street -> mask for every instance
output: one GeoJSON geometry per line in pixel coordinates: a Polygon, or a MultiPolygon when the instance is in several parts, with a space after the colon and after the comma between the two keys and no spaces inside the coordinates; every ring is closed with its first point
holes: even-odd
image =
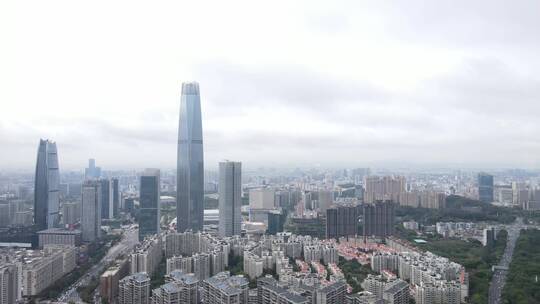
{"type": "Polygon", "coordinates": [[[507,244],[501,260],[494,271],[493,274],[492,280],[490,284],[488,299],[488,304],[501,304],[501,296],[506,280],[508,269],[512,260],[512,256],[514,251],[517,240],[519,237],[521,229],[525,229],[529,228],[525,225],[524,226],[521,218],[518,218],[515,223],[511,225],[506,227],[508,234],[507,244]]]}
{"type": "Polygon", "coordinates": [[[76,303],[83,303],[77,291],[77,287],[89,285],[93,277],[98,277],[99,274],[102,273],[109,264],[122,254],[128,254],[138,242],[138,229],[131,227],[126,229],[120,242],[111,248],[109,250],[103,259],[98,263],[92,266],[84,276],[83,276],[73,284],[66,289],[59,297],[56,301],[67,302],[72,301],[76,303]]]}

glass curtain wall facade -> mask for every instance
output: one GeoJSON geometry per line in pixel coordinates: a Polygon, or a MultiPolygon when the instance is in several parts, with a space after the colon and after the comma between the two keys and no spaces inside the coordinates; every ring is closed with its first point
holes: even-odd
{"type": "Polygon", "coordinates": [[[59,169],[56,143],[46,140],[40,140],[38,151],[35,176],[34,207],[34,222],[39,230],[42,230],[58,226],[59,214],[59,169]]]}
{"type": "Polygon", "coordinates": [[[146,169],[140,179],[140,198],[139,227],[139,240],[143,240],[146,236],[158,234],[160,233],[160,171],[157,169],[146,169]]]}
{"type": "Polygon", "coordinates": [[[178,140],[177,169],[177,231],[182,232],[187,230],[198,231],[202,231],[203,227],[204,193],[204,172],[203,149],[202,127],[199,85],[196,82],[182,83],[182,89],[180,110],[178,140]]]}

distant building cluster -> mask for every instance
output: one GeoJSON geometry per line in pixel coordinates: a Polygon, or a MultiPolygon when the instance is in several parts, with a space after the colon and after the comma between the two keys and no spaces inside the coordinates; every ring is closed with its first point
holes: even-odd
{"type": "Polygon", "coordinates": [[[16,199],[12,199],[4,201],[0,200],[0,227],[27,227],[33,225],[33,213],[27,205],[26,205],[24,200],[16,199]]]}
{"type": "Polygon", "coordinates": [[[418,208],[441,209],[445,208],[446,194],[440,191],[426,190],[414,190],[408,191],[406,178],[402,176],[367,176],[365,179],[365,187],[364,202],[369,203],[380,201],[390,200],[400,205],[418,208]]]}

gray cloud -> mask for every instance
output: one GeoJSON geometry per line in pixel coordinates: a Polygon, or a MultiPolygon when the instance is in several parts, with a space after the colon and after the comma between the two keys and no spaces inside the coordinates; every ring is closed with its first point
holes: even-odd
{"type": "Polygon", "coordinates": [[[345,79],[337,79],[300,66],[262,67],[248,67],[220,62],[210,62],[196,67],[198,79],[203,79],[211,99],[220,102],[214,102],[211,106],[222,107],[228,107],[232,105],[244,107],[267,105],[270,103],[281,104],[299,108],[303,111],[322,110],[334,111],[342,105],[352,101],[365,102],[377,102],[388,98],[388,93],[367,81],[357,82],[345,79]]]}
{"type": "Polygon", "coordinates": [[[498,45],[511,48],[518,46],[540,46],[540,38],[537,31],[540,26],[540,20],[537,15],[540,10],[540,2],[533,0],[510,2],[502,0],[458,1],[446,0],[440,1],[415,0],[404,2],[378,2],[370,8],[386,14],[385,25],[387,30],[395,36],[421,43],[426,43],[441,46],[452,47],[458,44],[467,48],[473,47],[488,48],[498,45]]]}
{"type": "Polygon", "coordinates": [[[6,77],[10,94],[0,97],[5,115],[0,127],[3,148],[0,152],[0,167],[21,167],[32,168],[39,138],[50,138],[58,142],[62,166],[81,169],[87,157],[96,157],[104,167],[155,167],[171,168],[175,166],[179,94],[178,83],[188,77],[201,83],[206,157],[210,168],[223,158],[243,161],[249,166],[270,165],[333,164],[442,163],[537,166],[540,152],[540,80],[538,76],[540,44],[540,2],[522,1],[510,4],[506,1],[413,1],[404,2],[348,1],[337,3],[304,3],[311,8],[278,5],[274,12],[287,11],[277,23],[268,23],[270,6],[250,14],[240,14],[234,9],[218,14],[186,27],[181,21],[195,16],[178,17],[176,6],[165,12],[155,8],[149,16],[146,9],[130,3],[129,26],[119,26],[116,11],[125,11],[121,5],[106,11],[104,23],[92,28],[72,17],[73,29],[37,20],[38,29],[30,17],[13,22],[29,25],[21,28],[22,44],[11,51],[20,56],[6,77]],[[59,26],[82,43],[65,46],[63,35],[56,36],[59,26]],[[111,42],[115,49],[109,53],[102,41],[111,42]],[[137,20],[149,20],[143,27],[137,20]],[[39,43],[47,44],[37,53],[39,43]]]}

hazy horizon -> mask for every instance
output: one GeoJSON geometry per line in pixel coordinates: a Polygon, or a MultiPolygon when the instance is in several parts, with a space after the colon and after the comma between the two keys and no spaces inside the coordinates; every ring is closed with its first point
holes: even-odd
{"type": "Polygon", "coordinates": [[[106,170],[153,167],[173,170],[176,166],[176,150],[181,82],[199,81],[201,94],[205,167],[212,170],[223,159],[240,161],[248,168],[268,167],[289,168],[313,166],[330,167],[409,167],[504,168],[540,168],[540,22],[540,1],[483,1],[415,1],[384,3],[377,1],[338,1],[330,3],[313,1],[257,3],[251,2],[207,2],[185,3],[170,1],[148,4],[125,1],[95,1],[90,4],[70,1],[4,1],[0,5],[0,36],[4,42],[0,55],[0,94],[2,117],[0,121],[0,170],[34,170],[40,137],[51,139],[58,144],[60,170],[82,170],[90,157],[106,170]]]}

